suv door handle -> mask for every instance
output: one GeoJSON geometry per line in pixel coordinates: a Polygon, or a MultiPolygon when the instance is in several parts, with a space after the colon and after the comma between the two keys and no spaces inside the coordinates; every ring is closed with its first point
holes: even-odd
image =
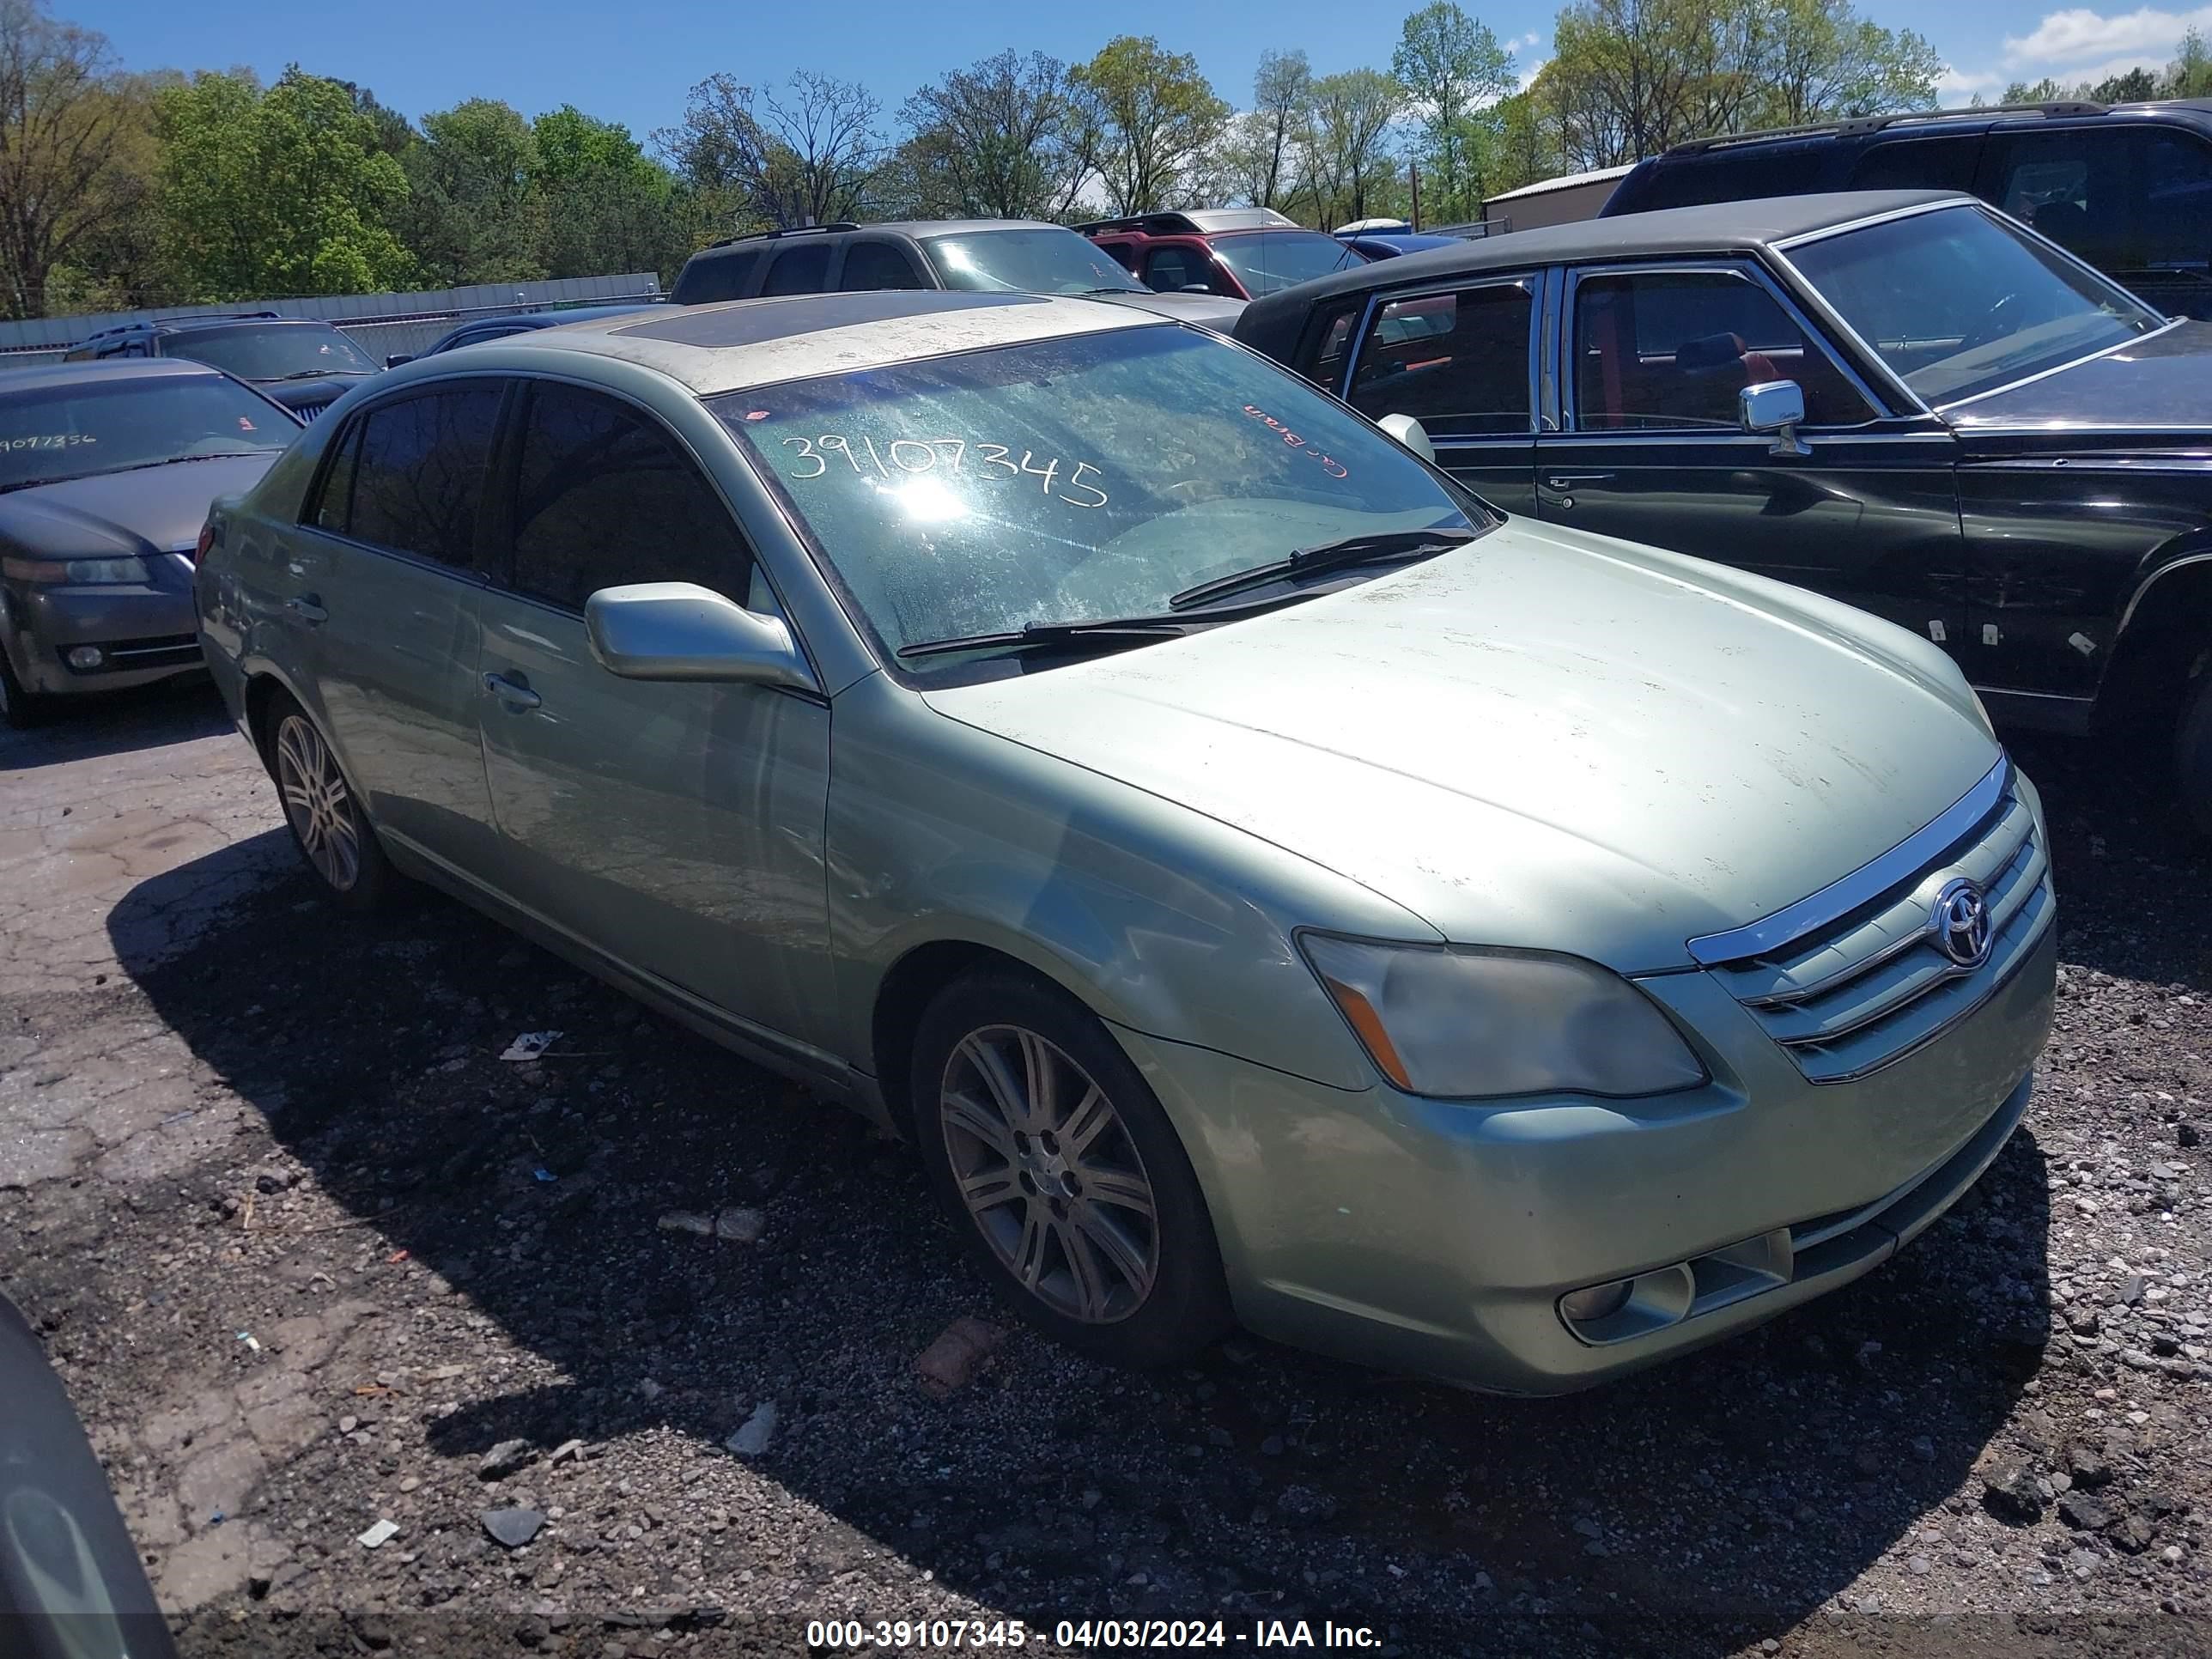
{"type": "Polygon", "coordinates": [[[485,690],[495,696],[510,710],[525,711],[537,708],[542,705],[542,698],[525,684],[495,672],[487,672],[481,676],[485,690]]]}
{"type": "Polygon", "coordinates": [[[1617,476],[1612,472],[1589,472],[1585,473],[1552,473],[1545,478],[1546,488],[1563,491],[1582,485],[1609,482],[1617,476]]]}
{"type": "Polygon", "coordinates": [[[326,620],[328,613],[320,602],[319,594],[309,593],[295,597],[286,601],[286,607],[310,626],[319,625],[326,620]]]}

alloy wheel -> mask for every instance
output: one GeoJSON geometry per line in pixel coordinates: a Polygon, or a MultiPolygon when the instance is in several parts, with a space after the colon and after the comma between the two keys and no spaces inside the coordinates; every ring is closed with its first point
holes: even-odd
{"type": "Polygon", "coordinates": [[[277,781],[287,816],[307,858],[330,886],[340,893],[350,891],[358,878],[361,866],[359,830],[347,784],[326,743],[313,725],[301,714],[286,715],[278,728],[276,748],[277,781]]]}
{"type": "Polygon", "coordinates": [[[1024,1289],[1064,1316],[1091,1324],[1112,1324],[1140,1309],[1153,1289],[1159,1266],[1158,1208],[1152,1186],[1126,1126],[1097,1083],[1062,1049],[1034,1031],[1008,1024],[971,1031],[951,1052],[942,1082],[939,1115],[953,1177],[968,1212],[995,1254],[1024,1289]]]}

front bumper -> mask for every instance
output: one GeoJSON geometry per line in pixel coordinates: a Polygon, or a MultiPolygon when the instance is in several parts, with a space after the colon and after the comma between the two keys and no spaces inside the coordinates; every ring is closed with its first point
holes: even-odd
{"type": "Polygon", "coordinates": [[[1717,981],[1701,971],[1642,982],[1684,1025],[1712,1044],[1716,1081],[1701,1089],[1641,1101],[1527,1100],[1485,1105],[1424,1101],[1383,1088],[1337,1091],[1214,1052],[1117,1030],[1182,1133],[1206,1194],[1240,1317],[1260,1334],[1365,1364],[1502,1392],[1550,1395],[1595,1383],[1741,1330],[1870,1271],[1942,1213],[1995,1158],[2026,1111],[2055,995],[2056,933],[2048,930],[1994,995],[1940,1039],[1853,1083],[1812,1085],[1717,981]],[[1780,1233],[1784,1243],[1763,1259],[1773,1282],[1697,1304],[1677,1323],[1601,1346],[1578,1340],[1558,1314],[1559,1297],[1583,1286],[1705,1258],[1780,1233]]]}
{"type": "Polygon", "coordinates": [[[188,563],[178,555],[159,556],[150,583],[110,586],[35,585],[10,581],[0,593],[0,648],[4,648],[17,677],[29,691],[46,695],[67,695],[122,689],[199,672],[205,667],[198,645],[188,563]],[[83,670],[69,665],[67,653],[81,645],[99,647],[103,659],[96,667],[83,670]]]}

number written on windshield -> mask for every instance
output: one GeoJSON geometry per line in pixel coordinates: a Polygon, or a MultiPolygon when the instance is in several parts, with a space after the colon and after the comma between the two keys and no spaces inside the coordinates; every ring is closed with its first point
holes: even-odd
{"type": "Polygon", "coordinates": [[[798,481],[813,481],[831,472],[831,459],[842,459],[855,475],[890,480],[902,474],[911,477],[942,471],[1007,482],[1036,476],[1041,493],[1064,504],[1084,508],[1103,507],[1110,498],[1107,491],[1085,478],[1103,477],[1101,468],[1085,460],[1070,464],[1063,458],[1024,449],[1016,461],[1012,446],[953,438],[892,440],[879,447],[871,435],[863,434],[857,448],[845,434],[830,433],[811,437],[789,437],[780,441],[793,453],[794,470],[788,475],[798,481]]]}

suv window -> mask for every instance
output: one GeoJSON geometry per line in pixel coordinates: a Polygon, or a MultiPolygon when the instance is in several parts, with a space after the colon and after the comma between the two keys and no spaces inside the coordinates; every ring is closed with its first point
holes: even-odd
{"type": "Polygon", "coordinates": [[[1959,134],[1944,137],[1895,140],[1874,145],[1862,155],[1851,173],[1849,189],[1859,190],[1925,188],[1972,192],[1981,142],[1980,134],[1959,134]]]}
{"type": "Polygon", "coordinates": [[[1154,249],[1146,258],[1142,281],[1155,292],[1176,292],[1189,285],[1212,289],[1211,267],[1203,255],[1194,247],[1176,244],[1154,249]]]}
{"type": "Polygon", "coordinates": [[[1749,385],[1788,379],[1803,391],[1808,426],[1850,426],[1875,417],[1873,410],[1817,343],[1810,343],[1766,289],[1743,274],[1731,271],[1653,271],[1616,275],[1585,274],[1575,288],[1576,423],[1583,430],[1737,427],[1737,392],[1749,385]]]}
{"type": "Polygon", "coordinates": [[[343,466],[332,465],[315,521],[361,541],[464,569],[471,566],[478,514],[501,396],[496,388],[480,386],[436,391],[374,407],[361,417],[343,466]],[[337,495],[350,475],[350,501],[342,507],[337,495]]]}
{"type": "Polygon", "coordinates": [[[1391,413],[1409,414],[1438,432],[1516,433],[1533,429],[1528,370],[1533,300],[1526,283],[1505,282],[1394,301],[1377,308],[1359,349],[1347,401],[1373,419],[1391,413]]]}
{"type": "Polygon", "coordinates": [[[680,273],[672,300],[677,305],[702,304],[744,298],[751,274],[761,260],[763,250],[757,246],[705,251],[690,258],[680,273]]]}
{"type": "Polygon", "coordinates": [[[580,611],[591,592],[610,586],[652,581],[693,581],[744,603],[750,585],[751,560],[728,510],[666,432],[638,411],[605,397],[550,383],[537,386],[532,392],[522,438],[514,516],[513,584],[523,592],[580,611]]]}
{"type": "Polygon", "coordinates": [[[2125,262],[2124,251],[2137,216],[2129,180],[2127,132],[2111,128],[1994,135],[1990,141],[1991,200],[2001,209],[2087,261],[2109,268],[2125,262]]]}
{"type": "Polygon", "coordinates": [[[824,287],[830,252],[829,244],[817,240],[799,246],[785,248],[775,257],[761,289],[763,296],[820,293],[824,287]]]}
{"type": "Polygon", "coordinates": [[[842,291],[921,289],[926,286],[907,254],[894,244],[872,241],[856,241],[848,246],[839,285],[842,291]]]}
{"type": "Polygon", "coordinates": [[[2205,269],[2212,260],[2212,147],[2191,132],[2154,130],[2136,134],[2142,179],[2142,231],[2128,264],[2132,267],[2205,269]]]}
{"type": "Polygon", "coordinates": [[[1358,268],[1366,262],[1362,253],[1334,238],[1300,228],[1223,236],[1213,243],[1215,254],[1235,271],[1255,299],[1286,287],[1339,270],[1358,268]]]}

